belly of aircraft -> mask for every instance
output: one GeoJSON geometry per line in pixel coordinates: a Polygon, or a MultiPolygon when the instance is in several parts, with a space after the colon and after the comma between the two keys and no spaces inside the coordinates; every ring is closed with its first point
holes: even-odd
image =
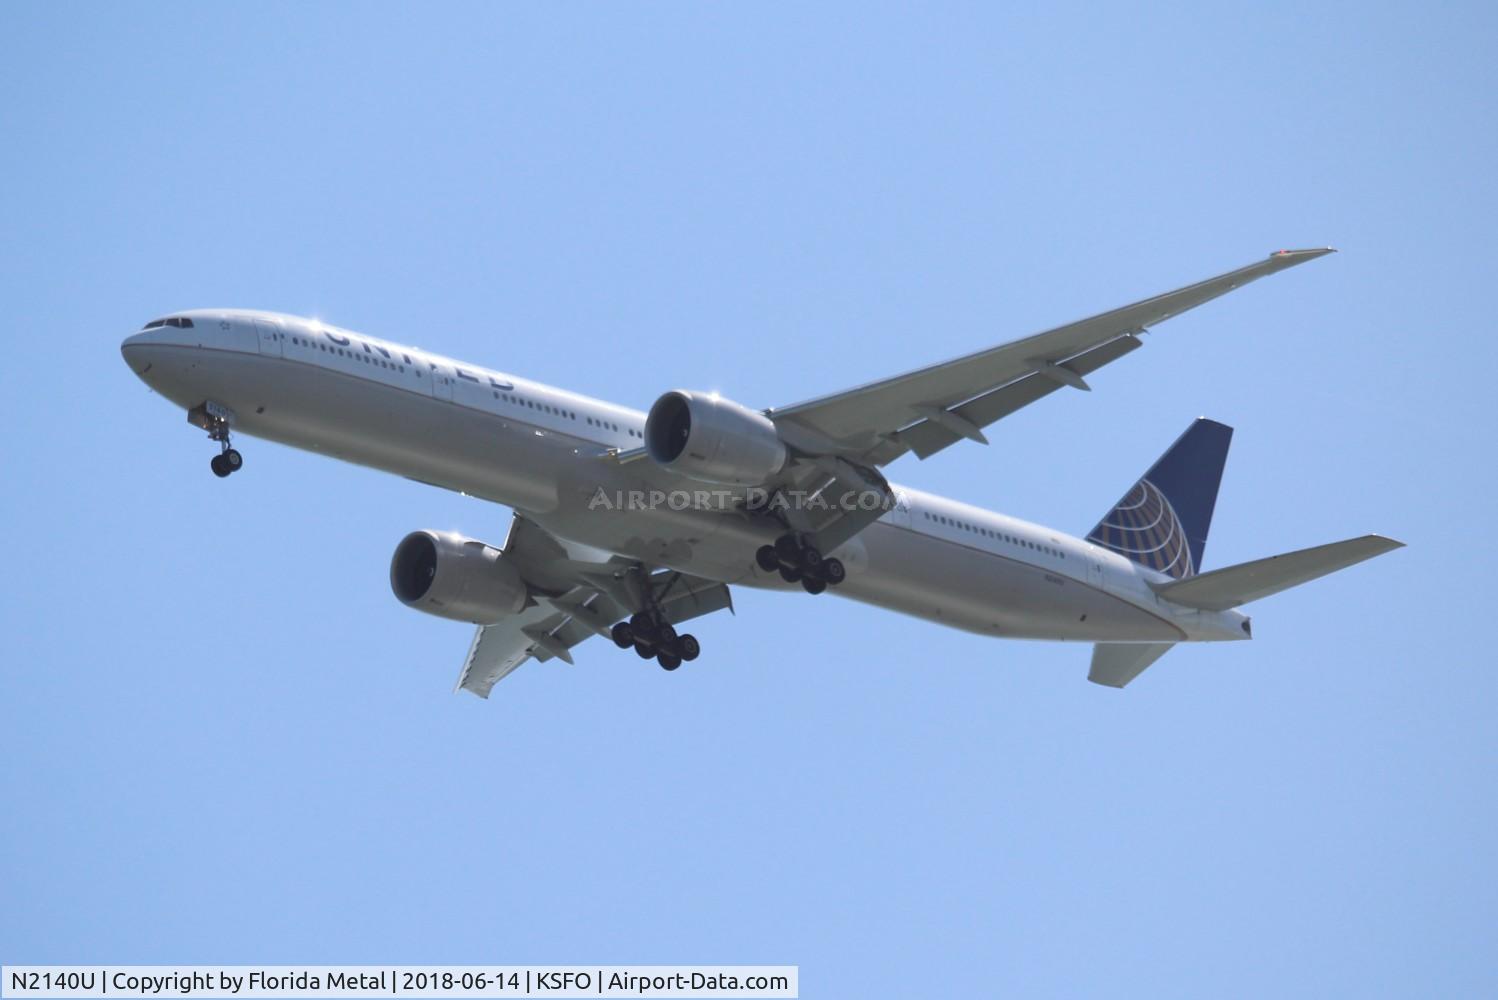
{"type": "Polygon", "coordinates": [[[839,595],[972,632],[1000,637],[1084,641],[1174,641],[1184,637],[1180,630],[1165,620],[1090,584],[1029,564],[885,523],[875,523],[860,536],[867,549],[868,566],[864,573],[852,574],[838,591],[839,595]]]}

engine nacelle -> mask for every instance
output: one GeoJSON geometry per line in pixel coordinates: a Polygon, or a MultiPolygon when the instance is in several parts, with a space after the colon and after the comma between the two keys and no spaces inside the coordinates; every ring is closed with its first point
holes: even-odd
{"type": "Polygon", "coordinates": [[[657,464],[698,481],[737,486],[760,486],[784,469],[788,453],[772,422],[763,414],[716,396],[678,390],[664,393],[652,406],[645,425],[646,450],[657,464]]]}
{"type": "Polygon", "coordinates": [[[398,544],[391,562],[390,575],[393,593],[407,606],[432,615],[482,625],[491,625],[522,610],[528,602],[526,582],[500,549],[457,534],[423,530],[411,533],[398,544]]]}

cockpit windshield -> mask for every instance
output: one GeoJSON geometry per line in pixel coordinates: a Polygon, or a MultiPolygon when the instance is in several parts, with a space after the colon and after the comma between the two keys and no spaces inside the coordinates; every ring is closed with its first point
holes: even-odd
{"type": "Polygon", "coordinates": [[[157,319],[151,321],[144,325],[143,329],[151,329],[166,326],[181,328],[194,328],[193,320],[187,317],[176,316],[172,317],[157,319]]]}

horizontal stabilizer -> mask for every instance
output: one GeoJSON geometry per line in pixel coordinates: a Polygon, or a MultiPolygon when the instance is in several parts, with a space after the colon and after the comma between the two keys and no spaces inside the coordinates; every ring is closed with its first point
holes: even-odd
{"type": "Polygon", "coordinates": [[[1401,547],[1404,543],[1377,535],[1365,536],[1287,553],[1216,570],[1186,579],[1153,586],[1159,596],[1174,603],[1201,610],[1222,611],[1280,592],[1401,547]]]}
{"type": "Polygon", "coordinates": [[[1104,686],[1123,688],[1173,647],[1174,643],[1096,643],[1087,680],[1104,686]]]}

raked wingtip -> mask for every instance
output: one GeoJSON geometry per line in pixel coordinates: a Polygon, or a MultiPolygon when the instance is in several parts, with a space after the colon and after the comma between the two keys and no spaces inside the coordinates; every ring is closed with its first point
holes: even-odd
{"type": "Polygon", "coordinates": [[[1270,259],[1290,259],[1296,262],[1306,261],[1338,252],[1335,248],[1329,246],[1321,248],[1297,249],[1280,249],[1270,255],[1270,259]]]}

